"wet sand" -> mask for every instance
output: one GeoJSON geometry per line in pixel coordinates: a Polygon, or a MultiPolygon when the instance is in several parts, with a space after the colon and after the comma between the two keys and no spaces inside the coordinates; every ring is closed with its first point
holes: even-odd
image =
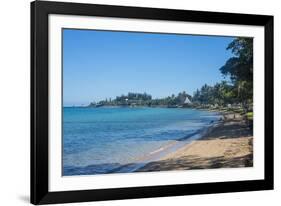
{"type": "Polygon", "coordinates": [[[200,140],[196,140],[174,152],[166,155],[158,161],[148,163],[143,167],[137,170],[137,172],[156,171],[181,170],[196,169],[226,168],[251,167],[253,166],[253,137],[252,130],[250,129],[241,115],[232,113],[225,113],[223,121],[209,130],[200,140]]]}

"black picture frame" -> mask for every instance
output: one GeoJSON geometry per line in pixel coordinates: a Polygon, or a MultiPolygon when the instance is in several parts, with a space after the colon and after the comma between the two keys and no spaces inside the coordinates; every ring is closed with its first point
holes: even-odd
{"type": "Polygon", "coordinates": [[[242,14],[210,12],[179,10],[151,8],[145,8],[87,4],[55,2],[35,1],[31,3],[31,169],[31,203],[36,204],[65,203],[71,202],[92,201],[123,199],[155,197],[218,193],[249,191],[260,190],[272,190],[274,185],[273,176],[273,114],[273,16],[242,14]],[[264,63],[265,75],[265,139],[264,155],[265,161],[265,178],[261,180],[239,181],[210,183],[188,184],[157,186],[122,188],[85,190],[53,192],[49,192],[48,187],[48,123],[49,119],[48,102],[49,98],[48,93],[49,84],[48,77],[48,14],[80,15],[87,16],[116,17],[127,18],[198,22],[264,26],[265,30],[265,65],[264,63]]]}

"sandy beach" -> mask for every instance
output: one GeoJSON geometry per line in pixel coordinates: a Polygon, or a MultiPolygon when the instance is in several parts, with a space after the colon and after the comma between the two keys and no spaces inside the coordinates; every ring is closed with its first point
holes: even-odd
{"type": "Polygon", "coordinates": [[[241,115],[233,113],[223,113],[224,118],[220,123],[212,127],[200,140],[196,140],[174,152],[166,155],[158,161],[148,163],[143,167],[137,170],[138,172],[153,171],[183,170],[194,169],[228,168],[249,167],[253,166],[253,136],[252,131],[248,126],[246,122],[241,115]]]}

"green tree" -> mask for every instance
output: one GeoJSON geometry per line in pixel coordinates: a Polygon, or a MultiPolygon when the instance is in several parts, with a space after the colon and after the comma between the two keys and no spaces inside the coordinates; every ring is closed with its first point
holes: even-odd
{"type": "Polygon", "coordinates": [[[224,66],[220,68],[221,73],[226,76],[230,76],[231,79],[234,86],[233,90],[236,95],[236,99],[241,103],[246,111],[248,110],[248,106],[253,100],[253,39],[249,38],[239,37],[234,40],[228,45],[227,49],[231,51],[234,56],[227,60],[224,66]]]}

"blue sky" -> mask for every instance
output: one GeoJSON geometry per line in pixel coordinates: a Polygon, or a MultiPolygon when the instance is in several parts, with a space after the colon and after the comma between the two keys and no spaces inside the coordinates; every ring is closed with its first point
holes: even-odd
{"type": "Polygon", "coordinates": [[[128,32],[120,32],[85,30],[79,30],[63,29],[63,103],[65,106],[78,105],[86,105],[93,101],[98,101],[107,98],[112,98],[130,92],[145,92],[152,95],[153,98],[164,97],[184,91],[192,95],[195,90],[206,83],[210,85],[220,82],[223,78],[219,69],[231,55],[230,51],[226,50],[227,45],[234,39],[230,37],[204,36],[193,35],[159,34],[128,32]]]}

